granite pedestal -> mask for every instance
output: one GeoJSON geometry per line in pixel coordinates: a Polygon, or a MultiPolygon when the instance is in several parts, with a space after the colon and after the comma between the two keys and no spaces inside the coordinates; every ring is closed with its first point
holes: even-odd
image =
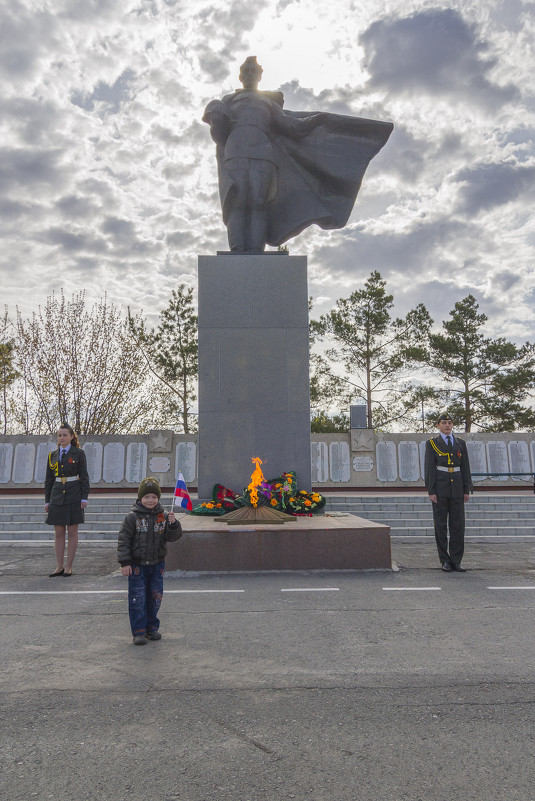
{"type": "Polygon", "coordinates": [[[185,515],[179,516],[184,532],[180,540],[168,544],[166,571],[180,570],[192,572],[242,572],[320,570],[391,570],[390,527],[348,514],[331,516],[298,517],[287,523],[267,525],[233,526],[224,522],[224,518],[216,519],[185,515]]]}
{"type": "Polygon", "coordinates": [[[265,478],[274,477],[287,470],[296,470],[300,488],[309,490],[311,486],[307,257],[282,255],[238,255],[199,256],[198,273],[199,381],[198,493],[200,498],[210,497],[214,483],[221,483],[239,493],[249,484],[253,467],[251,457],[260,457],[265,478]]]}

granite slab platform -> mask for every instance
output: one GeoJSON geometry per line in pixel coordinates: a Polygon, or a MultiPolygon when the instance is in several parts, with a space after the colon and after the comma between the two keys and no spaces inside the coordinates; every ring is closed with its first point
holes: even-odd
{"type": "Polygon", "coordinates": [[[169,544],[166,571],[179,570],[201,572],[234,572],[324,570],[391,570],[392,564],[389,527],[349,514],[327,514],[322,516],[300,517],[283,524],[228,525],[223,518],[199,517],[188,515],[179,516],[184,532],[181,540],[169,544]]]}

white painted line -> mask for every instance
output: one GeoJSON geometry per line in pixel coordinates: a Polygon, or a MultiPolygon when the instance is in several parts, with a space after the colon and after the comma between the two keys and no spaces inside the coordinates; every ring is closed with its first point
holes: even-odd
{"type": "Polygon", "coordinates": [[[487,589],[492,590],[535,590],[535,585],[528,586],[527,584],[523,586],[488,586],[487,589]]]}
{"type": "Polygon", "coordinates": [[[331,587],[325,588],[291,588],[281,589],[281,592],[330,592],[339,591],[339,588],[331,587]]]}
{"type": "MultiPolygon", "coordinates": [[[[97,595],[108,594],[127,594],[128,589],[118,589],[116,590],[71,590],[27,591],[0,591],[0,595],[61,595],[76,594],[80,595],[93,594],[97,595]]],[[[164,589],[164,594],[216,594],[243,593],[246,591],[244,590],[169,590],[164,589]]]]}
{"type": "Polygon", "coordinates": [[[383,591],[391,591],[395,592],[400,591],[400,592],[405,591],[409,592],[432,591],[440,591],[443,589],[440,587],[434,587],[431,586],[427,587],[382,587],[383,591]]]}

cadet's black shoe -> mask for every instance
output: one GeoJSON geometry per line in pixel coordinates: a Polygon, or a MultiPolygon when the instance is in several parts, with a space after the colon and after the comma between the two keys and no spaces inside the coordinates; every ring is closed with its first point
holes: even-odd
{"type": "Polygon", "coordinates": [[[458,563],[454,563],[452,566],[453,570],[459,572],[467,572],[465,568],[460,565],[462,564],[458,563]]]}
{"type": "Polygon", "coordinates": [[[442,570],[445,572],[451,572],[453,569],[450,563],[448,562],[444,562],[442,565],[442,570]]]}

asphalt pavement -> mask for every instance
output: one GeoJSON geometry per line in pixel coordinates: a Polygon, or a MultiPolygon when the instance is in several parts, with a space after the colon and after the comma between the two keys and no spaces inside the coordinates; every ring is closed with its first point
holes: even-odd
{"type": "Polygon", "coordinates": [[[140,801],[277,801],[287,799],[322,801],[535,801],[533,786],[535,684],[534,675],[535,539],[467,540],[465,574],[441,572],[432,540],[392,540],[395,570],[352,573],[301,572],[252,575],[167,575],[161,614],[163,640],[133,647],[128,624],[125,579],[118,574],[114,546],[81,542],[72,578],[47,578],[54,565],[52,543],[0,545],[0,589],[3,627],[0,690],[4,723],[0,734],[3,798],[15,801],[34,799],[140,801]]]}

